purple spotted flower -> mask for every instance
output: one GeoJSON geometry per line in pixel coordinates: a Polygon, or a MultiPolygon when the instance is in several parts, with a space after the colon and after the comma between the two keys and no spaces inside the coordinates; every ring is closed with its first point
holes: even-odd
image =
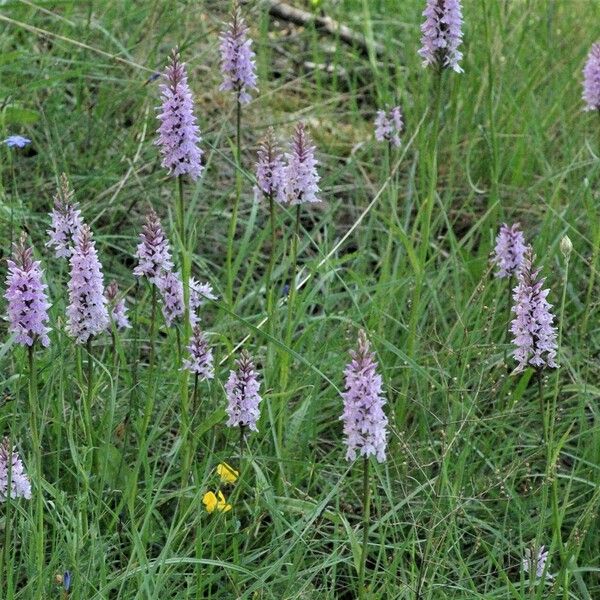
{"type": "Polygon", "coordinates": [[[352,361],[345,368],[345,390],[342,394],[344,405],[343,413],[340,418],[344,424],[343,428],[347,447],[346,458],[349,462],[355,460],[358,454],[365,457],[375,456],[380,463],[386,461],[387,431],[388,420],[382,408],[386,402],[382,390],[382,378],[377,372],[377,363],[369,345],[365,332],[360,330],[358,340],[358,348],[350,353],[352,361]]]}
{"type": "Polygon", "coordinates": [[[519,222],[509,226],[503,223],[496,238],[496,244],[493,256],[491,261],[499,268],[496,273],[496,277],[501,278],[510,277],[516,275],[520,269],[527,249],[523,233],[520,229],[519,222]]]}
{"type": "Polygon", "coordinates": [[[586,105],[585,110],[591,111],[594,110],[600,110],[600,42],[593,44],[590,51],[585,65],[583,71],[583,93],[582,98],[586,105]]]}
{"type": "Polygon", "coordinates": [[[401,143],[400,135],[403,131],[404,126],[400,107],[396,106],[387,112],[383,110],[378,110],[375,122],[375,137],[377,141],[390,143],[393,147],[399,147],[401,143]]]}
{"type": "Polygon", "coordinates": [[[511,324],[511,330],[515,347],[513,355],[518,362],[515,372],[520,372],[530,365],[540,369],[545,367],[554,368],[558,367],[555,361],[557,350],[557,339],[556,330],[552,323],[554,316],[551,311],[552,305],[546,300],[550,289],[543,289],[545,278],[538,278],[540,270],[532,267],[535,258],[529,248],[524,257],[521,269],[518,275],[518,284],[514,289],[513,295],[514,303],[512,310],[515,316],[511,324]]]}
{"type": "Polygon", "coordinates": [[[269,128],[265,137],[261,142],[258,151],[258,156],[256,166],[256,178],[257,184],[255,190],[255,196],[261,195],[267,198],[272,198],[280,202],[284,201],[285,167],[282,155],[279,148],[276,143],[273,129],[269,128]]]}
{"type": "Polygon", "coordinates": [[[160,221],[155,211],[151,209],[146,218],[140,237],[140,242],[137,247],[136,258],[138,259],[138,263],[133,272],[134,276],[139,277],[146,276],[152,283],[160,273],[170,271],[173,266],[171,255],[170,246],[162,228],[160,221]]]}
{"type": "MultiPolygon", "coordinates": [[[[185,311],[183,286],[179,272],[168,271],[170,272],[162,272],[156,279],[156,284],[160,292],[162,300],[162,310],[167,326],[171,326],[175,321],[180,320],[183,316],[185,311]]],[[[210,284],[199,282],[192,277],[189,284],[190,294],[189,302],[190,312],[190,325],[195,326],[199,320],[197,312],[206,299],[214,300],[218,297],[214,294],[210,284]]]]}
{"type": "Polygon", "coordinates": [[[171,54],[170,64],[166,67],[164,75],[165,83],[161,84],[162,105],[158,117],[160,125],[157,131],[158,137],[155,142],[159,147],[162,158],[162,166],[166,168],[171,176],[189,175],[191,179],[195,180],[201,175],[203,168],[201,161],[203,153],[199,146],[201,138],[194,114],[194,101],[187,80],[185,64],[180,62],[179,55],[176,50],[171,54]]]}
{"type": "Polygon", "coordinates": [[[225,387],[228,405],[226,410],[229,418],[226,425],[230,427],[243,427],[247,426],[250,430],[257,431],[257,423],[260,416],[259,406],[262,399],[259,394],[260,382],[250,355],[243,350],[240,357],[236,362],[237,370],[231,372],[225,387]]]}
{"type": "Polygon", "coordinates": [[[2,141],[7,147],[12,148],[14,147],[19,148],[23,148],[32,142],[30,139],[19,135],[12,135],[2,141]]]}
{"type": "Polygon", "coordinates": [[[78,232],[73,253],[70,259],[70,280],[68,284],[69,295],[67,332],[79,344],[85,343],[92,337],[103,332],[108,328],[110,321],[107,306],[107,300],[104,294],[104,289],[102,269],[97,253],[90,228],[84,224],[78,232]]]}
{"type": "Polygon", "coordinates": [[[460,0],[426,0],[426,7],[423,13],[425,20],[421,27],[422,35],[422,46],[418,53],[423,59],[423,66],[436,66],[440,68],[450,68],[459,73],[463,71],[459,64],[463,54],[458,49],[462,42],[462,10],[460,0]]]}
{"type": "Polygon", "coordinates": [[[0,502],[6,501],[7,497],[31,499],[31,485],[23,464],[15,448],[13,447],[8,438],[5,437],[3,441],[0,445],[0,502]],[[10,492],[9,489],[9,478],[10,480],[10,492]]]}
{"type": "Polygon", "coordinates": [[[190,322],[193,327],[199,322],[198,311],[204,304],[206,300],[216,300],[217,296],[214,294],[212,286],[209,283],[197,281],[195,278],[191,278],[189,283],[190,295],[189,303],[190,305],[190,322]]]}
{"type": "Polygon", "coordinates": [[[201,379],[205,380],[214,378],[213,356],[212,351],[200,327],[197,324],[194,328],[187,350],[188,350],[190,357],[184,361],[183,368],[196,375],[201,379]]]}
{"type": "Polygon", "coordinates": [[[161,295],[162,303],[162,313],[166,323],[170,327],[174,322],[182,317],[184,313],[184,302],[183,287],[180,274],[177,272],[169,271],[160,273],[156,278],[155,281],[161,295]]]}
{"type": "Polygon", "coordinates": [[[292,139],[290,151],[286,153],[287,163],[285,170],[285,202],[293,205],[320,202],[318,183],[320,179],[316,168],[315,149],[303,123],[298,123],[292,139]]]}
{"type": "Polygon", "coordinates": [[[70,257],[72,253],[75,238],[79,231],[83,223],[79,204],[73,200],[74,193],[64,172],[60,179],[60,185],[54,197],[54,207],[50,214],[51,220],[51,227],[47,232],[50,239],[46,242],[46,246],[54,249],[57,258],[70,257]]]}
{"type": "Polygon", "coordinates": [[[127,309],[124,298],[120,297],[118,285],[114,280],[106,287],[105,295],[108,302],[109,313],[110,317],[116,328],[120,330],[130,328],[132,328],[127,315],[127,309]]]}
{"type": "Polygon", "coordinates": [[[38,339],[45,348],[49,345],[50,341],[47,334],[51,330],[47,327],[49,303],[46,292],[47,286],[43,281],[43,274],[40,262],[33,260],[33,248],[26,245],[26,236],[22,234],[20,240],[14,245],[12,258],[7,260],[8,268],[5,297],[8,302],[9,331],[14,334],[17,343],[28,346],[33,346],[38,339]]]}
{"type": "Polygon", "coordinates": [[[221,69],[224,80],[220,87],[221,91],[235,91],[240,104],[247,104],[252,98],[247,90],[257,90],[255,55],[251,48],[252,41],[248,36],[248,29],[238,7],[233,11],[230,23],[220,37],[221,69]]]}

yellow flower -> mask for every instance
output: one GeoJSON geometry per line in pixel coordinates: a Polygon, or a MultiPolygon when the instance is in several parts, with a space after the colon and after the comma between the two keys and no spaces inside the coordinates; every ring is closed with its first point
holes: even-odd
{"type": "Polygon", "coordinates": [[[223,483],[229,483],[233,484],[237,479],[240,473],[234,469],[226,463],[220,463],[216,469],[217,474],[219,475],[223,483]]]}
{"type": "Polygon", "coordinates": [[[215,509],[221,512],[227,512],[231,510],[232,506],[226,502],[225,498],[222,492],[218,491],[216,496],[212,491],[208,491],[203,497],[203,503],[208,513],[212,513],[215,509]]]}

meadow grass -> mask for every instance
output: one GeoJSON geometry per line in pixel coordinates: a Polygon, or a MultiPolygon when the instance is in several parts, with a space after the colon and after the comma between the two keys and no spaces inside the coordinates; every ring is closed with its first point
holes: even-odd
{"type": "MultiPolygon", "coordinates": [[[[600,412],[598,298],[600,118],[582,111],[580,73],[600,19],[600,5],[584,0],[465,1],[464,74],[445,73],[436,135],[434,79],[418,58],[421,0],[323,0],[319,7],[372,42],[367,56],[316,30],[272,21],[261,1],[245,3],[257,54],[260,94],[242,113],[240,171],[236,157],[236,110],[231,95],[219,92],[217,37],[230,5],[228,1],[7,1],[0,4],[1,136],[23,132],[33,143],[19,152],[2,147],[0,211],[1,253],[5,258],[21,229],[29,234],[44,264],[52,307],[52,346],[35,354],[37,412],[32,411],[28,357],[2,327],[0,433],[12,435],[31,474],[34,499],[0,504],[1,599],[61,598],[57,574],[72,572],[71,599],[355,598],[362,543],[362,470],[345,460],[340,420],[342,373],[359,328],[367,329],[384,377],[390,433],[387,463],[371,465],[372,493],[366,572],[368,597],[429,600],[556,598],[590,600],[600,596],[600,412]],[[198,409],[191,421],[193,457],[182,431],[180,362],[175,332],[159,320],[154,366],[150,366],[151,290],[132,276],[135,248],[145,213],[152,205],[175,240],[177,186],[161,168],[155,146],[157,83],[149,80],[177,44],[187,62],[206,154],[206,175],[185,191],[192,274],[211,283],[221,299],[204,307],[201,321],[215,352],[216,378],[199,386],[198,409]],[[298,245],[299,279],[290,337],[286,332],[287,307],[281,300],[272,327],[264,325],[267,305],[264,283],[270,248],[269,205],[255,202],[252,188],[256,143],[270,125],[285,140],[299,119],[307,124],[318,148],[323,204],[302,209],[298,245]],[[95,238],[107,281],[114,278],[126,292],[133,329],[94,341],[91,415],[85,414],[87,354],[64,334],[68,268],[44,247],[52,197],[62,172],[67,173],[95,238]],[[501,222],[519,221],[543,268],[562,335],[558,370],[546,372],[541,386],[546,424],[541,419],[538,386],[531,370],[514,376],[507,325],[508,283],[494,278],[488,257],[501,222]],[[258,360],[264,399],[258,433],[249,436],[240,479],[232,486],[221,485],[214,469],[221,461],[240,468],[239,436],[225,427],[224,382],[242,343],[258,360]],[[407,122],[402,147],[390,152],[372,138],[376,108],[400,102],[407,122]],[[550,577],[537,584],[520,567],[527,548],[548,547],[550,577]],[[233,509],[207,514],[201,499],[221,487],[233,509]],[[228,222],[241,184],[235,251],[227,262],[228,222]],[[565,234],[575,245],[568,266],[558,247],[565,234]],[[435,137],[437,168],[430,162],[435,137]]],[[[278,209],[274,288],[280,292],[288,281],[295,211],[278,209]]]]}

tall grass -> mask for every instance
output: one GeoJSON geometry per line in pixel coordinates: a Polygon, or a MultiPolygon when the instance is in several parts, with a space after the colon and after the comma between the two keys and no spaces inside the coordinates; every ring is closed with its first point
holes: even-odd
{"type": "Polygon", "coordinates": [[[600,7],[590,1],[465,2],[464,74],[447,77],[441,99],[435,187],[431,180],[432,111],[436,101],[418,55],[421,0],[322,1],[322,10],[384,46],[385,56],[364,55],[313,29],[272,22],[261,2],[246,5],[258,56],[260,95],[244,109],[241,157],[232,150],[237,112],[230,96],[219,92],[217,36],[230,7],[220,2],[62,2],[8,2],[0,9],[1,134],[24,132],[34,143],[20,152],[1,147],[0,233],[3,258],[21,229],[28,231],[44,262],[52,303],[52,345],[35,354],[38,414],[31,417],[28,353],[13,345],[2,324],[0,355],[0,433],[11,433],[33,478],[34,500],[0,504],[0,538],[13,540],[2,554],[0,594],[6,600],[61,597],[55,575],[72,571],[71,599],[112,598],[355,598],[362,554],[362,471],[345,462],[340,425],[342,370],[360,327],[368,330],[384,376],[391,430],[387,463],[372,466],[365,584],[371,598],[467,599],[594,598],[599,595],[600,398],[597,281],[599,119],[580,110],[580,69],[597,30],[600,7]],[[161,322],[151,329],[152,294],[132,278],[133,255],[145,212],[152,204],[175,239],[177,190],[160,167],[154,146],[156,83],[148,81],[178,44],[188,63],[207,160],[205,178],[185,190],[185,246],[190,272],[211,283],[222,299],[204,307],[202,318],[218,364],[215,381],[200,383],[198,416],[184,419],[176,333],[161,322]],[[109,335],[94,341],[91,410],[94,425],[92,445],[85,424],[86,379],[77,372],[78,353],[64,332],[67,268],[43,249],[52,195],[62,171],[68,173],[87,221],[92,225],[107,281],[114,277],[126,292],[137,325],[111,343],[109,335]],[[492,279],[488,256],[501,221],[519,221],[541,260],[561,327],[560,369],[543,380],[547,440],[534,376],[506,374],[507,283],[492,279]],[[252,201],[252,166],[256,141],[271,125],[284,141],[299,119],[307,124],[318,148],[324,205],[302,210],[297,241],[298,279],[290,342],[281,333],[287,317],[283,289],[289,282],[294,211],[278,210],[272,287],[276,294],[273,327],[265,323],[268,305],[264,282],[271,242],[269,205],[252,201]],[[244,449],[245,474],[233,486],[220,483],[214,469],[221,461],[240,467],[239,432],[226,429],[223,384],[243,339],[258,360],[263,379],[263,417],[244,449]],[[374,110],[399,98],[408,124],[402,147],[387,161],[386,148],[373,141],[374,110]],[[520,566],[526,547],[548,546],[552,578],[534,586],[520,566]],[[227,271],[227,236],[237,185],[241,186],[235,248],[227,271]],[[204,492],[222,489],[233,510],[208,514],[202,502],[204,492]],[[567,233],[575,245],[567,267],[558,245],[567,233]],[[285,388],[279,385],[280,364],[290,364],[285,388]],[[37,479],[36,454],[41,451],[42,480],[37,479]],[[191,442],[180,435],[189,425],[191,442]]]}

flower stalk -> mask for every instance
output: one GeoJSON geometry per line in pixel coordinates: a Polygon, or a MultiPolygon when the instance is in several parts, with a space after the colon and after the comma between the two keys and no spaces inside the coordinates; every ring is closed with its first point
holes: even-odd
{"type": "MultiPolygon", "coordinates": [[[[31,344],[28,348],[29,384],[30,426],[35,468],[35,473],[34,477],[37,482],[36,489],[36,503],[35,507],[36,527],[37,531],[35,537],[36,543],[34,552],[37,574],[37,587],[40,598],[43,592],[44,584],[43,570],[44,566],[44,549],[45,545],[44,524],[43,489],[42,454],[39,415],[37,372],[35,357],[35,344],[31,344]]],[[[7,493],[10,497],[10,489],[7,493]]],[[[16,474],[12,473],[13,479],[16,474]]]]}
{"type": "Polygon", "coordinates": [[[362,491],[363,501],[363,541],[361,551],[359,570],[359,599],[362,600],[367,597],[367,589],[365,583],[366,562],[368,550],[368,540],[370,517],[371,498],[370,487],[370,472],[369,474],[370,460],[366,455],[363,459],[363,487],[362,491]]]}

